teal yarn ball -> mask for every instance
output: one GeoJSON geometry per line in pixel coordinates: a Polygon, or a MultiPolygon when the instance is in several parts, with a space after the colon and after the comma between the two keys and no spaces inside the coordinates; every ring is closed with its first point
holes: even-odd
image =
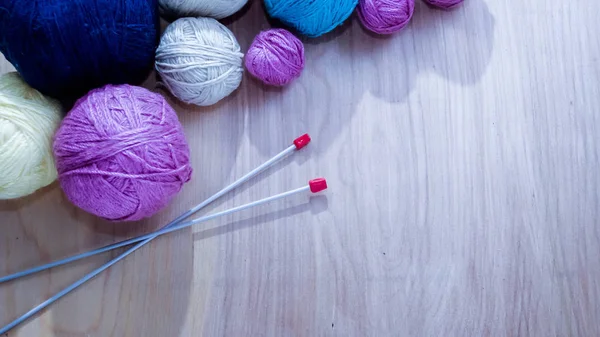
{"type": "Polygon", "coordinates": [[[280,21],[284,24],[293,28],[303,35],[310,37],[318,37],[329,32],[344,22],[352,13],[357,5],[358,0],[264,0],[265,7],[269,16],[280,21]]]}

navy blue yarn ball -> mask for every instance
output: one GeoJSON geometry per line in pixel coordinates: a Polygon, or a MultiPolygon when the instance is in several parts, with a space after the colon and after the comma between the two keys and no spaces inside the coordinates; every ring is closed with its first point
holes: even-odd
{"type": "Polygon", "coordinates": [[[71,99],[81,96],[91,89],[101,87],[107,84],[139,84],[146,78],[152,68],[159,37],[159,21],[157,0],[0,0],[0,51],[30,85],[45,94],[60,99],[71,99]]]}

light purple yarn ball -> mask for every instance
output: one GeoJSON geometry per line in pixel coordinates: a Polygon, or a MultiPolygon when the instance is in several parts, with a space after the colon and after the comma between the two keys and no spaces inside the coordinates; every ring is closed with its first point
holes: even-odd
{"type": "Polygon", "coordinates": [[[255,77],[267,84],[275,86],[283,86],[300,76],[305,64],[304,49],[302,42],[291,33],[284,29],[272,29],[270,30],[261,32],[254,40],[249,49],[246,55],[245,64],[249,72],[255,77]]]}
{"type": "Polygon", "coordinates": [[[461,4],[464,0],[423,0],[433,6],[443,9],[449,10],[454,8],[461,4]]]}
{"type": "Polygon", "coordinates": [[[53,149],[61,187],[70,201],[85,211],[111,221],[135,221],[151,216],[163,208],[191,177],[190,152],[184,133],[176,114],[163,97],[140,87],[126,85],[108,86],[93,90],[79,100],[65,118],[55,136],[53,149]]]}
{"type": "Polygon", "coordinates": [[[415,4],[414,0],[360,0],[357,11],[359,19],[365,28],[377,34],[391,34],[400,30],[408,24],[413,15],[415,4]]]}

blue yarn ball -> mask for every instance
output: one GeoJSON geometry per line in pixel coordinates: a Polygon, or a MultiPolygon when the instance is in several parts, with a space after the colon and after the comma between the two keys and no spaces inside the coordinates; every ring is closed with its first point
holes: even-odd
{"type": "Polygon", "coordinates": [[[295,29],[300,33],[309,37],[317,37],[329,32],[344,22],[352,13],[357,5],[358,0],[264,0],[266,10],[270,17],[280,20],[283,23],[295,29]]]}
{"type": "Polygon", "coordinates": [[[159,35],[158,4],[156,0],[0,0],[0,51],[30,85],[46,95],[62,99],[71,99],[81,96],[91,89],[103,86],[107,84],[140,83],[146,78],[152,68],[159,35]]]}

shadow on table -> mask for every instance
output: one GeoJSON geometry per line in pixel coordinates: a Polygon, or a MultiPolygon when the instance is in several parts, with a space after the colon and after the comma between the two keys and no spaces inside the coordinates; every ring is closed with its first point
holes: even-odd
{"type": "MultiPolygon", "coordinates": [[[[493,47],[495,21],[484,0],[470,0],[454,11],[436,10],[417,0],[413,21],[406,29],[391,36],[380,37],[363,30],[356,18],[328,34],[316,39],[304,39],[306,51],[306,68],[301,78],[286,88],[281,89],[264,86],[246,73],[240,92],[252,116],[248,121],[251,141],[266,156],[272,148],[264,140],[264,133],[294,135],[308,131],[318,137],[320,151],[325,151],[337,138],[359,108],[359,104],[366,92],[389,103],[403,103],[412,91],[420,75],[433,72],[454,83],[467,86],[477,83],[484,73],[490,60],[493,47]],[[269,129],[269,123],[278,120],[277,129],[269,129]],[[273,104],[286,110],[270,108],[273,104]]],[[[244,50],[248,48],[254,37],[262,30],[270,28],[262,7],[256,2],[244,16],[230,25],[244,50]]],[[[369,111],[360,111],[360,113],[378,113],[369,111]]]]}
{"type": "Polygon", "coordinates": [[[328,198],[324,195],[318,195],[310,198],[309,202],[300,204],[295,206],[268,213],[242,220],[229,223],[225,225],[200,231],[193,234],[193,240],[198,241],[252,227],[259,226],[266,223],[273,222],[292,217],[309,211],[314,215],[318,214],[327,210],[328,206],[328,198]]]}
{"type": "MultiPolygon", "coordinates": [[[[23,200],[0,202],[0,212],[19,213],[19,226],[0,227],[0,241],[18,247],[11,261],[0,264],[0,272],[16,270],[110,243],[110,237],[116,241],[155,229],[199,201],[220,189],[229,179],[241,141],[244,123],[248,123],[251,143],[265,156],[273,155],[271,146],[264,142],[266,133],[276,134],[284,145],[291,138],[307,131],[318,136],[319,147],[314,150],[323,153],[340,135],[355,113],[377,114],[377,111],[357,111],[366,92],[389,103],[404,103],[413,90],[420,74],[434,73],[454,83],[467,86],[477,83],[483,75],[491,57],[494,38],[494,19],[483,0],[469,0],[459,9],[448,12],[432,9],[419,2],[411,25],[403,31],[389,37],[376,37],[362,29],[356,20],[319,39],[305,40],[307,63],[304,75],[291,86],[281,89],[265,87],[246,73],[241,87],[236,93],[213,107],[199,108],[185,105],[166,95],[179,114],[192,147],[192,165],[195,169],[194,178],[173,201],[169,208],[151,220],[129,225],[107,223],[70,206],[50,208],[41,199],[58,198],[61,204],[69,203],[55,184],[23,200]],[[42,227],[26,208],[46,211],[42,227]],[[47,238],[51,239],[60,237],[60,241],[44,243],[47,238]],[[245,121],[241,105],[251,118],[245,121]],[[276,119],[277,130],[270,127],[276,119]],[[204,162],[207,157],[211,159],[210,166],[204,162]],[[286,108],[281,111],[273,106],[286,108]]],[[[143,249],[52,307],[52,325],[61,335],[75,335],[83,331],[107,335],[114,331],[128,331],[160,336],[178,336],[184,324],[193,274],[192,268],[179,268],[193,265],[193,241],[206,239],[263,223],[287,218],[310,210],[317,213],[327,208],[327,197],[315,197],[309,203],[195,233],[188,229],[169,240],[153,243],[153,249],[143,249]]],[[[28,289],[42,289],[22,296],[17,308],[0,315],[3,321],[19,314],[108,260],[112,253],[28,278],[28,289]]],[[[246,9],[247,13],[229,24],[245,51],[258,32],[270,27],[258,2],[246,9]]],[[[20,296],[24,287],[9,286],[0,288],[0,296],[20,296]]],[[[305,154],[277,165],[273,170],[278,171],[292,160],[306,161],[305,154]]],[[[151,88],[155,87],[155,78],[151,77],[145,85],[151,88]]],[[[264,178],[256,178],[247,188],[264,178]]]]}

